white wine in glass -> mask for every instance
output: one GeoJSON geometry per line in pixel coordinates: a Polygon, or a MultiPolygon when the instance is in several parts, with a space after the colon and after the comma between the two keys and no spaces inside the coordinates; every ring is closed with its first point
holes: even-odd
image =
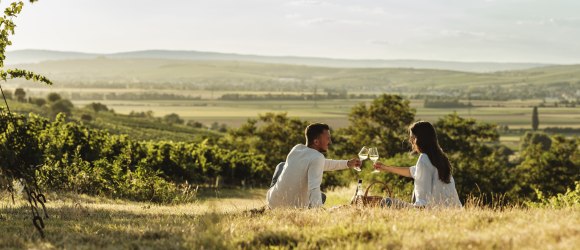
{"type": "MultiPolygon", "coordinates": [[[[368,148],[365,146],[364,145],[360,151],[359,151],[358,155],[361,162],[361,167],[363,162],[363,161],[367,159],[369,155],[369,148],[368,148]]],[[[360,166],[354,168],[355,170],[360,172],[362,170],[360,166]]]]}
{"type": "MultiPolygon", "coordinates": [[[[376,147],[371,147],[369,150],[369,159],[373,161],[373,165],[374,164],[378,161],[379,157],[378,151],[376,147]]],[[[375,169],[372,173],[379,173],[380,171],[375,169]]]]}

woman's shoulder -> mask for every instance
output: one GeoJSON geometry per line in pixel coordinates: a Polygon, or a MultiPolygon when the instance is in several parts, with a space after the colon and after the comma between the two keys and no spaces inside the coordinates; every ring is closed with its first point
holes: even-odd
{"type": "Polygon", "coordinates": [[[416,165],[420,165],[433,166],[433,165],[430,160],[427,154],[423,153],[420,153],[418,160],[418,164],[416,165]]]}
{"type": "Polygon", "coordinates": [[[426,162],[430,163],[430,160],[427,154],[425,153],[420,153],[419,155],[418,162],[426,162]]]}

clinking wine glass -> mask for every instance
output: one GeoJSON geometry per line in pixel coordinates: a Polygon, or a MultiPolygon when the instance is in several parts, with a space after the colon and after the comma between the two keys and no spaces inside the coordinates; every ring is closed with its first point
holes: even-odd
{"type": "Polygon", "coordinates": [[[360,151],[359,151],[358,155],[361,162],[361,166],[356,167],[354,168],[355,170],[360,172],[362,169],[361,170],[362,162],[365,160],[369,157],[369,148],[368,148],[365,146],[364,145],[360,151]]]}
{"type": "MultiPolygon", "coordinates": [[[[369,159],[373,161],[373,165],[374,164],[378,161],[379,157],[378,151],[376,147],[373,147],[369,149],[369,159]]],[[[379,173],[380,171],[375,169],[372,173],[379,173]]]]}

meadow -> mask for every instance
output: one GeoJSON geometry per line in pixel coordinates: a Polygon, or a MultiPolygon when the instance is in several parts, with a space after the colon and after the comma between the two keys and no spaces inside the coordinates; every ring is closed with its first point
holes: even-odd
{"type": "MultiPolygon", "coordinates": [[[[152,110],[154,115],[160,117],[171,113],[175,113],[187,120],[199,121],[208,125],[214,122],[223,123],[231,127],[237,127],[246,122],[248,118],[255,118],[260,114],[271,112],[287,112],[290,117],[298,117],[305,120],[326,122],[336,128],[346,127],[348,123],[347,117],[352,107],[362,102],[369,103],[371,99],[345,99],[310,101],[273,100],[259,101],[240,101],[214,100],[188,100],[166,101],[157,100],[127,101],[106,100],[102,101],[91,100],[73,101],[77,106],[83,106],[93,102],[101,102],[121,114],[128,114],[132,111],[142,112],[152,110]]],[[[532,107],[539,104],[542,100],[534,100],[523,102],[518,100],[512,101],[471,101],[477,107],[467,108],[423,108],[423,100],[411,100],[411,106],[417,110],[416,118],[434,122],[440,117],[455,112],[464,117],[477,119],[478,121],[492,123],[500,125],[507,125],[512,129],[531,129],[531,121],[532,107]]],[[[539,110],[540,128],[551,127],[567,127],[580,128],[580,107],[544,107],[539,110]]]]}
{"type": "Polygon", "coordinates": [[[580,244],[580,218],[578,206],[558,209],[538,208],[525,208],[513,205],[501,208],[482,207],[470,202],[462,210],[398,210],[375,208],[359,209],[351,207],[335,207],[347,203],[354,187],[336,189],[328,192],[328,201],[324,209],[308,210],[255,210],[264,207],[265,189],[237,189],[229,190],[201,189],[196,202],[176,205],[162,205],[145,202],[134,202],[81,195],[49,193],[47,206],[50,218],[46,220],[45,239],[41,239],[30,221],[30,211],[24,199],[17,196],[15,205],[4,192],[0,201],[0,248],[52,249],[57,248],[96,249],[284,249],[292,248],[305,249],[335,248],[340,249],[562,249],[573,249],[580,244]]]}

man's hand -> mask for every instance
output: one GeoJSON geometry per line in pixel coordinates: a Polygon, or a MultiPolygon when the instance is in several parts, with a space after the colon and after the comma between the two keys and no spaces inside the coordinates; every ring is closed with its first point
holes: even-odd
{"type": "Polygon", "coordinates": [[[353,159],[348,160],[347,165],[350,168],[359,167],[361,166],[361,162],[360,159],[356,158],[351,158],[353,159]]]}

